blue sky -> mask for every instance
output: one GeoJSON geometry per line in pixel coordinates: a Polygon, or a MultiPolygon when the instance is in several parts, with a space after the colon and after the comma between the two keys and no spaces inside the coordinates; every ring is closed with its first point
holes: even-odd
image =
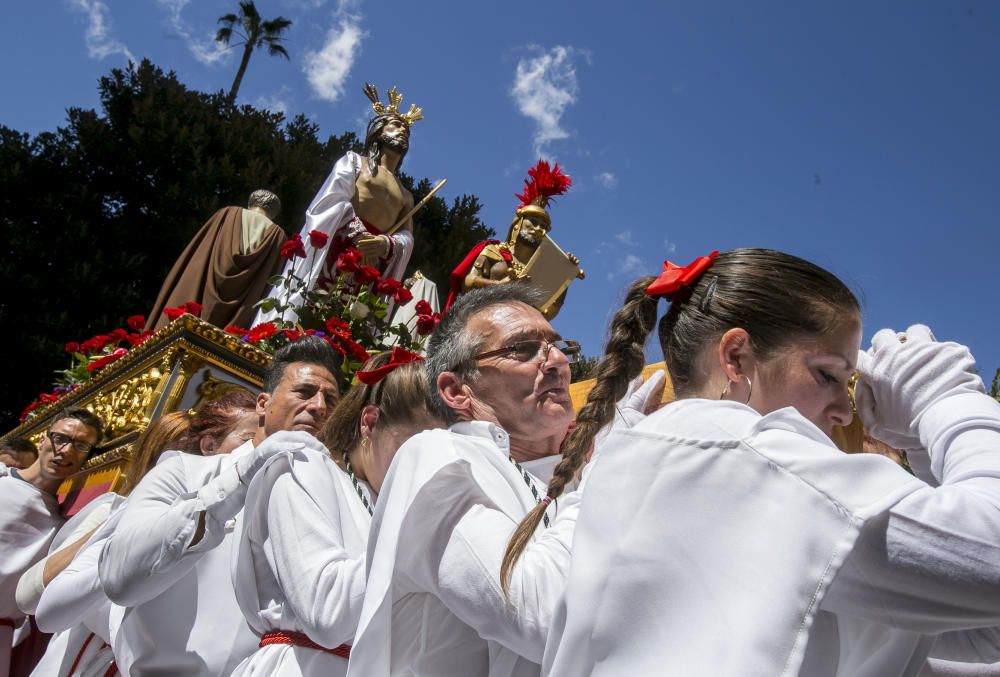
{"type": "MultiPolygon", "coordinates": [[[[332,0],[258,0],[264,17],[283,15],[295,21],[287,43],[291,61],[254,55],[239,100],[312,118],[325,134],[362,130],[370,110],[360,88],[367,79],[383,90],[394,84],[426,113],[414,129],[405,170],[418,177],[450,179],[442,194],[476,193],[484,202],[483,219],[501,234],[507,230],[526,169],[542,154],[563,164],[576,186],[551,209],[556,241],[580,257],[588,279],[575,283],[555,327],[595,355],[628,279],[658,271],[665,256],[682,263],[715,249],[765,245],[803,256],[835,272],[863,296],[866,340],[879,327],[927,322],[939,336],[972,346],[987,382],[1000,364],[1000,315],[996,298],[1000,184],[1000,4],[991,2],[620,2],[351,2],[332,0]]],[[[0,123],[34,133],[56,128],[70,106],[97,107],[96,79],[132,57],[148,57],[194,89],[228,90],[238,63],[238,50],[218,51],[211,41],[217,16],[237,9],[235,0],[55,0],[9,3],[0,51],[4,97],[0,123]]]]}

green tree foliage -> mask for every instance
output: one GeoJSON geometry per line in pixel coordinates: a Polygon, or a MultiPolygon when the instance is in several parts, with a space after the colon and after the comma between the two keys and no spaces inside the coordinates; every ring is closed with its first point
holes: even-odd
{"type": "Polygon", "coordinates": [[[281,56],[288,60],[289,56],[286,50],[281,44],[285,39],[281,36],[292,24],[291,20],[280,16],[270,20],[263,20],[252,0],[240,0],[239,5],[239,15],[231,13],[219,17],[218,23],[222,24],[215,37],[216,41],[229,45],[235,33],[240,40],[232,45],[244,47],[237,73],[228,95],[228,102],[234,103],[252,53],[255,49],[267,47],[268,56],[281,56]]]}
{"type": "MultiPolygon", "coordinates": [[[[284,209],[280,221],[289,235],[300,230],[304,211],[338,157],[360,145],[352,132],[319,140],[317,126],[300,115],[287,122],[283,115],[245,106],[231,107],[222,93],[208,94],[191,90],[146,60],[125,70],[116,69],[99,81],[102,112],[70,108],[66,126],[34,137],[0,125],[0,216],[5,254],[0,261],[0,324],[3,328],[6,388],[0,389],[0,425],[12,429],[22,408],[40,392],[50,390],[55,370],[67,367],[64,342],[84,339],[120,326],[126,316],[148,312],[171,265],[198,228],[217,208],[244,203],[252,189],[269,188],[280,196],[284,209]]],[[[474,196],[460,196],[450,206],[437,196],[415,217],[417,249],[410,264],[447,289],[447,273],[473,244],[492,233],[478,219],[479,202],[474,196]]],[[[429,181],[402,177],[418,201],[430,189],[429,181]]]]}

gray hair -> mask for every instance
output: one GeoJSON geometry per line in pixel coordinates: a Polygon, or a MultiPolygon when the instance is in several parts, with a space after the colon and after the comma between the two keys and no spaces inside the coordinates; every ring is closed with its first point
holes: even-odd
{"type": "Polygon", "coordinates": [[[248,200],[248,209],[258,208],[264,211],[271,220],[275,220],[281,214],[281,204],[280,200],[276,194],[266,189],[258,189],[251,193],[248,200]]]}
{"type": "Polygon", "coordinates": [[[473,382],[480,375],[473,356],[482,351],[485,342],[482,336],[470,334],[467,330],[467,325],[473,316],[490,307],[520,302],[536,308],[544,301],[544,294],[526,282],[516,281],[511,283],[497,284],[471,290],[461,295],[458,299],[444,314],[439,325],[428,341],[426,356],[428,383],[434,403],[445,422],[450,425],[458,420],[454,412],[442,399],[437,387],[437,380],[442,373],[450,372],[467,382],[473,382]]]}

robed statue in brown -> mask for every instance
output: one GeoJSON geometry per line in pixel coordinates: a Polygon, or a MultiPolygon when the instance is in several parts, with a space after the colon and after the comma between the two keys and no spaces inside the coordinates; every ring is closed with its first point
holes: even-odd
{"type": "Polygon", "coordinates": [[[202,305],[201,319],[223,328],[229,325],[248,326],[255,314],[254,304],[264,295],[268,279],[281,269],[280,249],[287,236],[274,221],[280,212],[281,206],[277,196],[268,190],[258,190],[251,193],[247,209],[236,206],[224,207],[211,216],[194,237],[174,264],[163,285],[147,322],[147,328],[159,329],[169,321],[161,315],[165,308],[181,306],[191,300],[202,305]]]}

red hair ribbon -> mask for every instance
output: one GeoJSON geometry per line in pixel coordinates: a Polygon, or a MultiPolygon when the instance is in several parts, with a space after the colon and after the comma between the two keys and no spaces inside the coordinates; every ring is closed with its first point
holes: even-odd
{"type": "Polygon", "coordinates": [[[377,383],[387,376],[391,371],[400,366],[407,364],[424,360],[422,356],[397,346],[393,348],[389,362],[382,366],[368,371],[359,370],[355,374],[359,381],[367,385],[373,385],[377,383]]]}
{"type": "Polygon", "coordinates": [[[664,268],[662,273],[657,277],[655,281],[646,288],[646,295],[655,298],[663,297],[669,299],[678,291],[694,284],[701,275],[709,266],[719,252],[714,251],[707,256],[701,256],[686,266],[682,267],[664,260],[664,268]]]}

